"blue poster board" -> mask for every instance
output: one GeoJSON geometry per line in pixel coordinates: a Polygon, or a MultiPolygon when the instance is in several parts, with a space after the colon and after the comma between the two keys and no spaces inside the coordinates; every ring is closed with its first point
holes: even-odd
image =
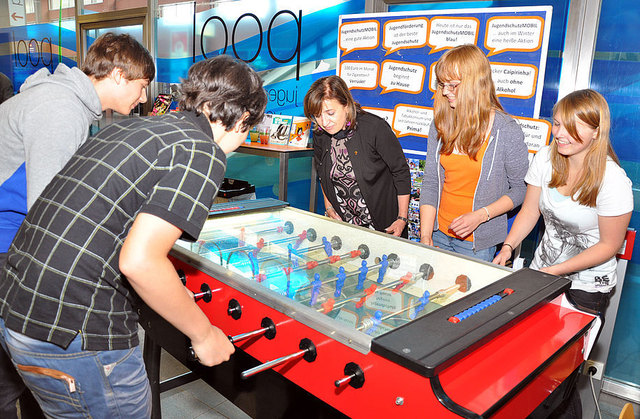
{"type": "Polygon", "coordinates": [[[426,153],[426,139],[433,116],[433,100],[435,89],[434,65],[443,53],[454,46],[470,43],[475,44],[483,50],[491,63],[496,92],[505,110],[517,118],[529,139],[540,139],[539,144],[530,144],[530,149],[536,149],[548,140],[546,121],[538,121],[541,100],[552,10],[551,6],[534,7],[466,9],[348,15],[340,16],[339,28],[337,73],[345,80],[355,98],[365,109],[386,119],[396,133],[408,158],[423,159],[426,153]]]}

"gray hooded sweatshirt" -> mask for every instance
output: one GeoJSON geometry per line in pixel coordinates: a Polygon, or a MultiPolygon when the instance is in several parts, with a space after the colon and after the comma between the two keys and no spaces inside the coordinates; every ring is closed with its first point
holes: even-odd
{"type": "Polygon", "coordinates": [[[97,93],[89,77],[76,67],[70,68],[60,63],[52,75],[45,67],[28,77],[21,87],[20,92],[0,105],[0,148],[2,155],[0,166],[0,253],[6,252],[26,213],[45,187],[87,138],[90,124],[101,117],[102,107],[97,93]]]}
{"type": "MultiPolygon", "coordinates": [[[[510,198],[515,208],[522,204],[526,191],[526,185],[524,180],[528,167],[528,150],[524,140],[524,134],[519,124],[510,116],[497,110],[490,134],[488,145],[482,159],[480,177],[474,194],[472,210],[476,210],[492,203],[504,195],[510,198]]],[[[420,206],[425,205],[434,206],[438,212],[445,175],[444,169],[440,162],[440,151],[442,143],[437,134],[436,125],[432,123],[429,131],[426,160],[420,199],[420,206]]],[[[503,214],[479,225],[473,234],[473,249],[478,250],[483,250],[504,241],[507,235],[508,224],[507,215],[503,214]]],[[[439,228],[436,213],[434,231],[439,228]]]]}

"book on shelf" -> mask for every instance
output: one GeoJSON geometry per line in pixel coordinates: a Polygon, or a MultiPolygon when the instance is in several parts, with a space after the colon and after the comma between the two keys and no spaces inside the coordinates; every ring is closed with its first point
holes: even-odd
{"type": "Polygon", "coordinates": [[[289,146],[302,147],[307,147],[309,142],[311,127],[311,122],[308,118],[304,117],[293,117],[293,118],[289,140],[289,146]]]}
{"type": "Polygon", "coordinates": [[[291,128],[293,117],[285,115],[273,115],[270,128],[269,135],[269,144],[282,145],[287,145],[289,141],[289,136],[291,128]]]}

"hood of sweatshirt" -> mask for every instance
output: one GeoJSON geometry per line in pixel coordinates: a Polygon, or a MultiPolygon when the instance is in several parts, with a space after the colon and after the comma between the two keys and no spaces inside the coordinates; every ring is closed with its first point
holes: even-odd
{"type": "Polygon", "coordinates": [[[47,68],[42,68],[27,78],[20,88],[21,93],[45,83],[52,83],[71,90],[76,97],[83,103],[87,111],[93,119],[99,119],[102,115],[102,106],[98,94],[89,77],[76,67],[70,68],[61,62],[52,75],[47,68]]]}

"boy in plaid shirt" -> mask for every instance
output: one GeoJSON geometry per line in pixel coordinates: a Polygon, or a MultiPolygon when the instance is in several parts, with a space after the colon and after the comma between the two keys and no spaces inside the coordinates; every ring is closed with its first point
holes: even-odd
{"type": "Polygon", "coordinates": [[[225,173],[226,154],[236,149],[246,138],[248,130],[262,119],[267,99],[259,76],[245,64],[225,55],[193,64],[181,88],[180,112],[149,118],[133,118],[107,126],[83,145],[47,187],[30,210],[9,250],[6,266],[0,275],[0,342],[7,350],[28,387],[33,391],[43,410],[49,416],[150,417],[151,396],[137,337],[137,315],[133,308],[135,293],[159,314],[188,336],[201,363],[210,367],[227,360],[234,350],[224,333],[211,324],[184,288],[167,256],[177,238],[196,240],[225,173]]]}

